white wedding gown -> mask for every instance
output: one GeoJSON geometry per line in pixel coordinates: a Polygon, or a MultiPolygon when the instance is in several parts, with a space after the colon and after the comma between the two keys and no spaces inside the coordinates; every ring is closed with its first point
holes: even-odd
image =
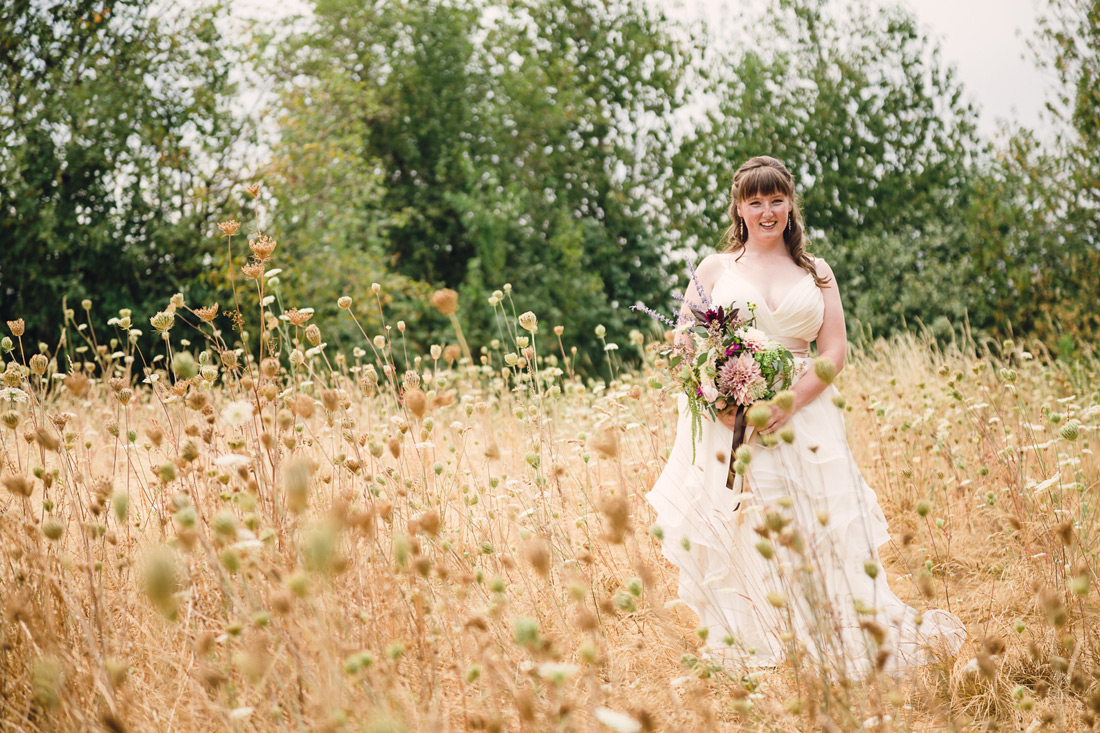
{"type": "MultiPolygon", "coordinates": [[[[900,600],[890,589],[876,549],[889,540],[886,521],[874,493],[862,477],[849,448],[841,409],[833,403],[838,393],[832,386],[789,417],[795,440],[765,448],[757,436],[746,436],[753,455],[745,477],[745,490],[726,488],[733,431],[705,416],[693,457],[690,414],[681,395],[676,438],[668,462],[647,498],[664,533],[663,554],[679,568],[679,596],[699,615],[709,654],[728,665],[767,666],[779,664],[798,648],[842,677],[859,677],[876,666],[894,672],[932,661],[934,654],[955,655],[967,634],[961,621],[951,613],[933,609],[920,614],[900,600]],[[768,539],[775,556],[767,560],[757,548],[769,513],[773,527],[784,521],[783,536],[773,531],[768,539]]],[[[824,311],[822,294],[809,273],[791,289],[772,312],[759,292],[729,263],[710,294],[714,304],[737,308],[746,316],[748,301],[756,304],[756,326],[791,349],[800,368],[808,368],[808,347],[821,327],[824,311]]]]}

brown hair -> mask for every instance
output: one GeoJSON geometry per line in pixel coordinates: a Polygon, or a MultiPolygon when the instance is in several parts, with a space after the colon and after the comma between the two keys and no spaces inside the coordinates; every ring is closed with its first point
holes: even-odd
{"type": "Polygon", "coordinates": [[[824,287],[828,280],[817,273],[813,257],[805,251],[805,243],[797,199],[794,192],[792,175],[780,160],[767,156],[758,156],[746,161],[733,176],[728,214],[733,222],[725,235],[726,245],[722,253],[737,253],[739,258],[744,251],[745,241],[742,237],[742,220],[737,211],[737,206],[740,202],[759,195],[782,194],[790,200],[793,226],[784,228],[784,239],[790,255],[795,263],[811,274],[817,287],[824,287]]]}

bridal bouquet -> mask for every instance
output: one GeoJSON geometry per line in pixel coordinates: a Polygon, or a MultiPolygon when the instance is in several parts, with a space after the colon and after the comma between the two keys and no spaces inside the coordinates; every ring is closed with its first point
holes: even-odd
{"type": "Polygon", "coordinates": [[[674,327],[674,342],[657,352],[665,358],[671,375],[685,392],[691,412],[693,445],[701,428],[702,414],[715,420],[719,411],[731,407],[736,410],[735,446],[743,440],[745,411],[756,401],[770,399],[791,385],[795,370],[794,357],[788,349],[755,327],[755,314],[751,305],[747,317],[742,317],[738,309],[727,310],[706,300],[701,306],[688,303],[691,315],[682,314],[676,323],[642,305],[634,307],[674,327]]]}
{"type": "Polygon", "coordinates": [[[693,441],[701,427],[702,413],[715,420],[719,411],[732,407],[738,411],[738,422],[742,424],[744,412],[756,401],[771,399],[778,392],[790,387],[794,372],[794,358],[789,350],[754,327],[755,318],[751,309],[748,318],[739,317],[739,309],[726,311],[720,306],[704,310],[691,308],[693,320],[678,328],[675,342],[663,350],[672,374],[686,394],[692,415],[693,441]]]}

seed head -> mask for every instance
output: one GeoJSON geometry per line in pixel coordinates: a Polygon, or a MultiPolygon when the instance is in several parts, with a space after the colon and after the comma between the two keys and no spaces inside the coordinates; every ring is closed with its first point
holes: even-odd
{"type": "Polygon", "coordinates": [[[822,382],[828,385],[832,383],[836,376],[836,365],[832,360],[827,357],[820,357],[814,360],[814,373],[822,382]]]}
{"type": "Polygon", "coordinates": [[[265,377],[273,378],[278,375],[281,369],[281,367],[278,359],[274,357],[266,357],[261,363],[261,371],[265,377]]]}
{"type": "Polygon", "coordinates": [[[65,670],[60,661],[53,657],[42,656],[34,660],[30,671],[31,685],[33,693],[32,698],[35,704],[46,710],[52,710],[60,705],[62,691],[65,681],[65,670]]]}
{"type": "Polygon", "coordinates": [[[322,339],[322,335],[320,330],[316,324],[310,324],[305,330],[305,336],[311,345],[315,346],[319,346],[322,339]]]}
{"type": "Polygon", "coordinates": [[[179,588],[180,574],[174,553],[166,547],[159,547],[147,558],[143,566],[141,574],[141,585],[145,593],[156,607],[169,618],[174,619],[177,613],[177,603],[174,595],[179,588]]]}
{"type": "Polygon", "coordinates": [[[601,339],[605,337],[606,333],[606,328],[601,324],[596,326],[595,331],[596,336],[601,339]]]}
{"type": "Polygon", "coordinates": [[[23,377],[23,372],[19,365],[14,362],[8,362],[2,375],[2,379],[5,387],[12,388],[16,388],[21,384],[23,377]]]}
{"type": "Polygon", "coordinates": [[[286,310],[285,314],[287,319],[292,325],[299,326],[303,325],[312,318],[313,313],[309,311],[302,311],[295,308],[286,310]]]}
{"type": "Polygon", "coordinates": [[[259,262],[264,262],[270,258],[276,246],[276,240],[268,235],[260,235],[255,239],[249,240],[249,247],[253,254],[259,262]]]}
{"type": "Polygon", "coordinates": [[[286,496],[288,509],[295,514],[299,514],[305,510],[308,504],[309,494],[309,486],[312,473],[312,465],[309,459],[304,457],[300,457],[291,460],[283,469],[283,486],[286,496]]]}
{"type": "Polygon", "coordinates": [[[755,404],[746,412],[746,420],[748,424],[758,429],[765,427],[770,419],[771,413],[770,407],[765,404],[755,404]]]}
{"type": "Polygon", "coordinates": [[[218,228],[220,229],[224,236],[230,237],[236,234],[240,227],[240,222],[233,220],[218,222],[218,228]]]}
{"type": "Polygon", "coordinates": [[[786,413],[789,414],[793,412],[795,404],[795,395],[793,391],[789,390],[784,390],[776,395],[773,401],[776,405],[786,413]]]}
{"type": "Polygon", "coordinates": [[[433,293],[430,300],[432,305],[444,316],[449,316],[455,313],[458,308],[458,293],[452,289],[444,288],[433,293]]]}
{"type": "Polygon", "coordinates": [[[165,336],[174,324],[174,314],[166,311],[162,311],[153,316],[150,320],[150,323],[157,332],[165,336]]]}
{"type": "Polygon", "coordinates": [[[57,541],[63,536],[65,528],[61,522],[54,518],[50,518],[45,521],[42,526],[42,532],[47,538],[53,541],[57,541]]]}
{"type": "Polygon", "coordinates": [[[42,354],[35,354],[30,360],[29,364],[32,372],[40,377],[45,374],[48,368],[49,362],[46,356],[42,354]]]}
{"type": "Polygon", "coordinates": [[[352,298],[348,296],[343,296],[338,299],[337,303],[339,308],[345,310],[351,309],[352,302],[352,298]]]}
{"type": "Polygon", "coordinates": [[[25,324],[23,319],[20,318],[13,321],[7,321],[7,325],[13,336],[17,338],[21,337],[25,331],[25,324]]]}
{"type": "Polygon", "coordinates": [[[371,285],[372,292],[376,295],[380,294],[381,287],[378,282],[373,282],[371,285]]]}
{"type": "Polygon", "coordinates": [[[217,315],[220,306],[216,303],[210,306],[200,307],[193,312],[204,322],[211,322],[217,315]]]}
{"type": "Polygon", "coordinates": [[[418,419],[423,417],[427,409],[427,402],[425,393],[414,387],[407,390],[405,397],[405,402],[406,406],[418,419]]]}
{"type": "Polygon", "coordinates": [[[292,403],[293,411],[304,419],[308,420],[313,416],[315,408],[315,401],[307,395],[302,394],[292,403]]]}
{"type": "Polygon", "coordinates": [[[81,307],[86,311],[90,311],[92,306],[92,301],[86,298],[81,301],[81,307]]]}
{"type": "Polygon", "coordinates": [[[539,634],[538,623],[535,619],[527,617],[520,617],[515,620],[514,625],[514,637],[517,644],[530,647],[537,645],[539,638],[539,634]]]}
{"type": "Polygon", "coordinates": [[[254,260],[241,267],[242,273],[247,277],[254,280],[258,280],[262,278],[265,269],[262,261],[256,261],[254,260]]]}
{"type": "Polygon", "coordinates": [[[520,326],[531,333],[535,333],[537,330],[537,317],[533,312],[529,311],[520,315],[518,319],[520,326]]]}
{"type": "Polygon", "coordinates": [[[26,477],[17,475],[9,475],[0,480],[8,491],[17,496],[28,497],[33,493],[33,485],[26,477]]]}
{"type": "Polygon", "coordinates": [[[111,496],[111,507],[114,512],[114,516],[118,517],[120,523],[127,521],[127,515],[130,510],[130,494],[123,491],[116,491],[111,496]]]}
{"type": "Polygon", "coordinates": [[[222,411],[221,416],[231,427],[240,427],[253,419],[253,410],[251,402],[244,400],[230,402],[222,411]]]}
{"type": "Polygon", "coordinates": [[[184,297],[182,293],[177,293],[170,297],[170,305],[172,309],[179,309],[184,307],[185,303],[184,297]]]}

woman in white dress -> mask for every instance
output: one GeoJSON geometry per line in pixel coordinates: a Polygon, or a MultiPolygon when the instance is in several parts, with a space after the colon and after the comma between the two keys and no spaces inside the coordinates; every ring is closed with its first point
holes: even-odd
{"type": "Polygon", "coordinates": [[[734,175],[730,207],[731,225],[726,251],[704,258],[685,294],[685,301],[739,309],[743,317],[754,304],[757,327],[790,349],[798,365],[792,412],[772,406],[767,424],[754,434],[750,427],[744,444],[752,454],[743,478],[728,488],[735,416],[726,411],[715,422],[705,417],[693,451],[690,413],[682,395],[676,438],[668,463],[647,498],[663,531],[663,552],[679,569],[679,596],[700,616],[709,656],[750,666],[775,666],[793,653],[808,655],[843,677],[859,676],[874,668],[896,671],[932,661],[932,654],[956,654],[966,636],[963,624],[955,615],[935,609],[919,613],[891,592],[876,549],[889,540],[886,522],[873,490],[864,482],[848,446],[837,391],[816,375],[807,355],[810,343],[840,371],[844,364],[847,341],[841,301],[829,264],[806,254],[791,175],[779,161],[762,155],[747,162],[734,175]]]}

